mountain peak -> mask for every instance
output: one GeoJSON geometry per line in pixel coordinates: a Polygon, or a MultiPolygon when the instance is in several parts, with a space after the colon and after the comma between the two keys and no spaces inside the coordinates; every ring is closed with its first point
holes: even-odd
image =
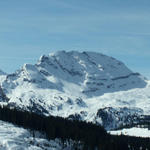
{"type": "Polygon", "coordinates": [[[126,67],[123,63],[119,61],[114,58],[95,52],[85,52],[72,51],[68,52],[64,51],[57,51],[59,52],[50,53],[49,55],[45,55],[41,56],[37,64],[33,65],[29,64],[25,64],[23,67],[23,71],[19,71],[17,76],[21,79],[19,81],[29,80],[36,81],[36,86],[43,88],[48,86],[53,89],[61,89],[61,91],[67,92],[71,90],[71,88],[75,86],[78,90],[78,94],[89,96],[97,96],[102,95],[105,93],[114,92],[124,90],[128,90],[134,88],[140,88],[145,87],[147,83],[142,79],[140,73],[135,73],[126,67]],[[72,85],[69,90],[66,86],[66,82],[67,83],[72,85]],[[42,87],[41,85],[42,82],[42,87]]]}

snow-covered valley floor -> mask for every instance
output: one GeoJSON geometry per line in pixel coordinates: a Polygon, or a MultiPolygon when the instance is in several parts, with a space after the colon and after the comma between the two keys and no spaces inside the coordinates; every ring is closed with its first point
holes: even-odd
{"type": "Polygon", "coordinates": [[[150,137],[150,130],[147,129],[149,128],[142,128],[132,127],[134,128],[124,129],[113,131],[109,131],[110,134],[115,135],[126,135],[140,137],[150,137]]]}
{"type": "Polygon", "coordinates": [[[72,148],[68,146],[66,148],[62,148],[62,145],[59,139],[49,141],[43,138],[42,136],[43,135],[37,134],[35,138],[33,138],[32,133],[31,131],[31,134],[28,130],[18,127],[17,127],[11,124],[6,122],[0,121],[0,150],[63,150],[68,150],[72,148]]]}

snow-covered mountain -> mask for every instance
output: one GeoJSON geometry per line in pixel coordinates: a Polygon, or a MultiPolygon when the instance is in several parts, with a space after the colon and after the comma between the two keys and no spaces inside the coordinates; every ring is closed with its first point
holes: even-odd
{"type": "Polygon", "coordinates": [[[120,126],[125,123],[129,124],[134,121],[135,123],[142,116],[147,113],[150,114],[149,108],[150,106],[150,84],[145,78],[138,73],[135,73],[130,70],[121,62],[111,57],[105,56],[105,55],[93,52],[82,52],[82,53],[73,51],[71,52],[59,51],[61,52],[52,53],[47,56],[43,55],[36,65],[26,64],[19,70],[13,74],[7,75],[5,79],[1,81],[1,87],[3,92],[8,98],[6,101],[4,97],[2,104],[7,104],[11,107],[16,107],[30,111],[30,110],[47,115],[61,116],[66,118],[90,121],[95,123],[102,124],[107,128],[115,128],[120,126]]]}

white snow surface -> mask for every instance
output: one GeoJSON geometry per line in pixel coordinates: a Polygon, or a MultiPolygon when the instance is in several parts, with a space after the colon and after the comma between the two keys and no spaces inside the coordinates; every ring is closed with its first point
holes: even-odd
{"type": "Polygon", "coordinates": [[[31,134],[28,130],[18,127],[6,122],[0,121],[0,150],[45,150],[68,150],[72,149],[72,144],[69,145],[69,144],[64,147],[63,148],[62,144],[59,139],[51,140],[49,141],[44,138],[44,136],[37,132],[36,133],[34,138],[33,139],[32,132],[31,134]]]}
{"type": "MultiPolygon", "coordinates": [[[[150,114],[150,82],[145,79],[144,77],[137,73],[134,73],[129,69],[121,62],[113,58],[99,53],[91,52],[82,52],[82,53],[73,51],[71,52],[60,51],[55,53],[49,54],[48,56],[44,55],[40,58],[37,64],[33,65],[29,64],[25,64],[22,68],[13,74],[7,75],[4,79],[0,81],[3,91],[9,99],[9,101],[7,104],[19,107],[25,109],[37,109],[36,112],[41,112],[46,115],[50,114],[56,116],[67,117],[70,115],[80,114],[82,120],[83,120],[101,123],[101,119],[99,118],[95,119],[100,108],[110,107],[117,108],[115,109],[126,107],[134,110],[143,114],[150,114]]],[[[1,102],[2,104],[5,102],[1,102]]]]}
{"type": "Polygon", "coordinates": [[[142,128],[135,127],[131,128],[126,128],[121,130],[111,131],[107,132],[113,135],[126,135],[130,136],[143,137],[150,137],[150,130],[147,129],[149,128],[142,128]]]}

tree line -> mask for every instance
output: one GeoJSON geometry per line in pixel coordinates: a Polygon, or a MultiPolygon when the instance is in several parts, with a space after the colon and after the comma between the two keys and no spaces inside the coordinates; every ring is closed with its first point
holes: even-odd
{"type": "MultiPolygon", "coordinates": [[[[81,121],[73,120],[68,120],[64,118],[51,116],[45,116],[37,114],[32,112],[24,111],[19,110],[15,108],[10,108],[6,106],[0,106],[0,120],[6,121],[30,130],[40,131],[41,133],[45,134],[47,139],[50,140],[57,138],[61,139],[62,143],[66,141],[71,139],[75,141],[79,141],[83,144],[82,149],[85,150],[139,150],[141,146],[143,148],[142,150],[150,149],[150,139],[148,138],[142,138],[125,136],[121,135],[122,136],[117,136],[109,135],[102,126],[96,125],[89,122],[89,123],[81,121]]],[[[78,149],[77,147],[76,150],[78,149]]]]}

